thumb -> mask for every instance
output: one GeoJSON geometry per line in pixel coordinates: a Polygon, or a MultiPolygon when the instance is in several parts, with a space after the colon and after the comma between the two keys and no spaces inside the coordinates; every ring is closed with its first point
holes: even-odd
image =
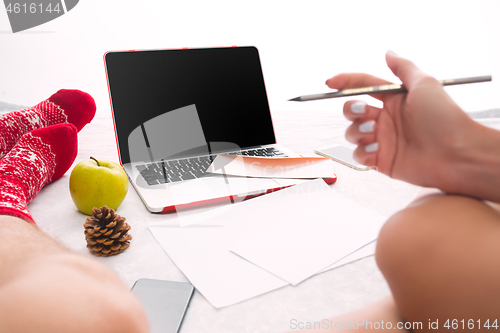
{"type": "Polygon", "coordinates": [[[395,75],[401,80],[403,84],[408,90],[412,88],[413,84],[420,78],[425,75],[414,63],[407,59],[400,57],[391,51],[386,52],[386,61],[388,66],[395,75]]]}

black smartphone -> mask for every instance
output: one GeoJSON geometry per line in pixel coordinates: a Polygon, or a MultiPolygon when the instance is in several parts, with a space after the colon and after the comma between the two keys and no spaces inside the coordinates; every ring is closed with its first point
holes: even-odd
{"type": "Polygon", "coordinates": [[[192,295],[195,288],[189,283],[177,282],[149,279],[138,279],[132,288],[132,292],[140,301],[143,305],[148,318],[151,333],[177,333],[180,327],[192,295]]]}

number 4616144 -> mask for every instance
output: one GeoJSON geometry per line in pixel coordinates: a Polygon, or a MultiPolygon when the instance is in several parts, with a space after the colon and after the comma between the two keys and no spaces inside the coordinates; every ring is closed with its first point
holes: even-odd
{"type": "Polygon", "coordinates": [[[453,319],[453,320],[448,319],[443,326],[448,329],[482,329],[480,328],[487,329],[498,329],[497,319],[496,319],[490,323],[490,319],[486,320],[481,326],[481,320],[475,320],[471,319],[467,320],[462,319],[462,320],[453,319]]]}
{"type": "Polygon", "coordinates": [[[58,13],[62,10],[57,2],[53,7],[51,2],[44,8],[42,3],[38,4],[34,3],[9,3],[6,8],[7,13],[29,13],[33,14],[45,12],[51,13],[54,12],[58,13]]]}

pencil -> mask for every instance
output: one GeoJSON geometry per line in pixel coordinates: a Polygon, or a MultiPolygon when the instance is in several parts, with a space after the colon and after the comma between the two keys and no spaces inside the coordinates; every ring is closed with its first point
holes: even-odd
{"type": "MultiPolygon", "coordinates": [[[[388,84],[386,85],[375,86],[340,90],[333,92],[318,94],[300,96],[289,100],[290,101],[300,101],[298,102],[317,100],[359,95],[368,94],[394,93],[399,92],[406,92],[407,90],[404,86],[396,84],[388,84]]],[[[443,86],[445,86],[462,84],[491,81],[492,79],[491,74],[487,76],[483,76],[443,80],[439,81],[443,86]]]]}

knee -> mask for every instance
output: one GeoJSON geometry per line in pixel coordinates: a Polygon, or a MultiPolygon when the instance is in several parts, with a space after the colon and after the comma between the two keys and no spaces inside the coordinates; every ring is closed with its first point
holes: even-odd
{"type": "Polygon", "coordinates": [[[488,259],[493,253],[499,253],[497,240],[500,236],[500,213],[488,205],[478,200],[461,196],[442,195],[423,198],[390,218],[380,232],[376,252],[376,261],[390,288],[400,313],[408,320],[418,320],[429,318],[430,314],[441,314],[443,318],[449,318],[455,309],[473,309],[478,313],[482,313],[491,307],[484,301],[489,299],[498,277],[498,272],[488,259]]]}
{"type": "Polygon", "coordinates": [[[100,332],[104,333],[111,332],[144,333],[149,332],[147,320],[143,307],[137,299],[122,282],[115,273],[110,270],[96,261],[79,256],[70,257],[65,264],[72,272],[67,275],[76,274],[80,275],[81,279],[77,286],[81,301],[77,305],[84,311],[79,314],[87,313],[92,315],[92,320],[85,323],[92,327],[92,332],[100,332]]]}
{"type": "Polygon", "coordinates": [[[430,260],[436,253],[445,236],[443,226],[447,222],[442,220],[447,218],[446,214],[441,213],[440,210],[446,210],[445,199],[443,195],[435,195],[433,196],[425,197],[413,203],[412,205],[390,217],[381,229],[377,242],[376,255],[376,261],[381,271],[388,281],[390,277],[402,278],[415,275],[424,270],[428,267],[430,260]]]}
{"type": "Polygon", "coordinates": [[[14,331],[21,328],[22,332],[38,332],[42,331],[53,332],[117,332],[142,333],[148,332],[148,326],[146,316],[140,303],[114,273],[95,261],[71,254],[64,254],[55,256],[44,261],[35,263],[22,274],[0,289],[0,298],[7,300],[8,307],[0,305],[0,321],[4,323],[14,331]]]}
{"type": "Polygon", "coordinates": [[[96,330],[94,324],[91,332],[96,332],[107,333],[117,331],[127,333],[145,333],[149,332],[149,327],[145,312],[142,306],[132,293],[127,291],[128,292],[111,293],[107,295],[98,294],[102,302],[100,310],[92,309],[94,311],[95,315],[99,317],[97,321],[102,323],[101,327],[96,330]],[[104,301],[104,296],[114,297],[104,301]]]}

